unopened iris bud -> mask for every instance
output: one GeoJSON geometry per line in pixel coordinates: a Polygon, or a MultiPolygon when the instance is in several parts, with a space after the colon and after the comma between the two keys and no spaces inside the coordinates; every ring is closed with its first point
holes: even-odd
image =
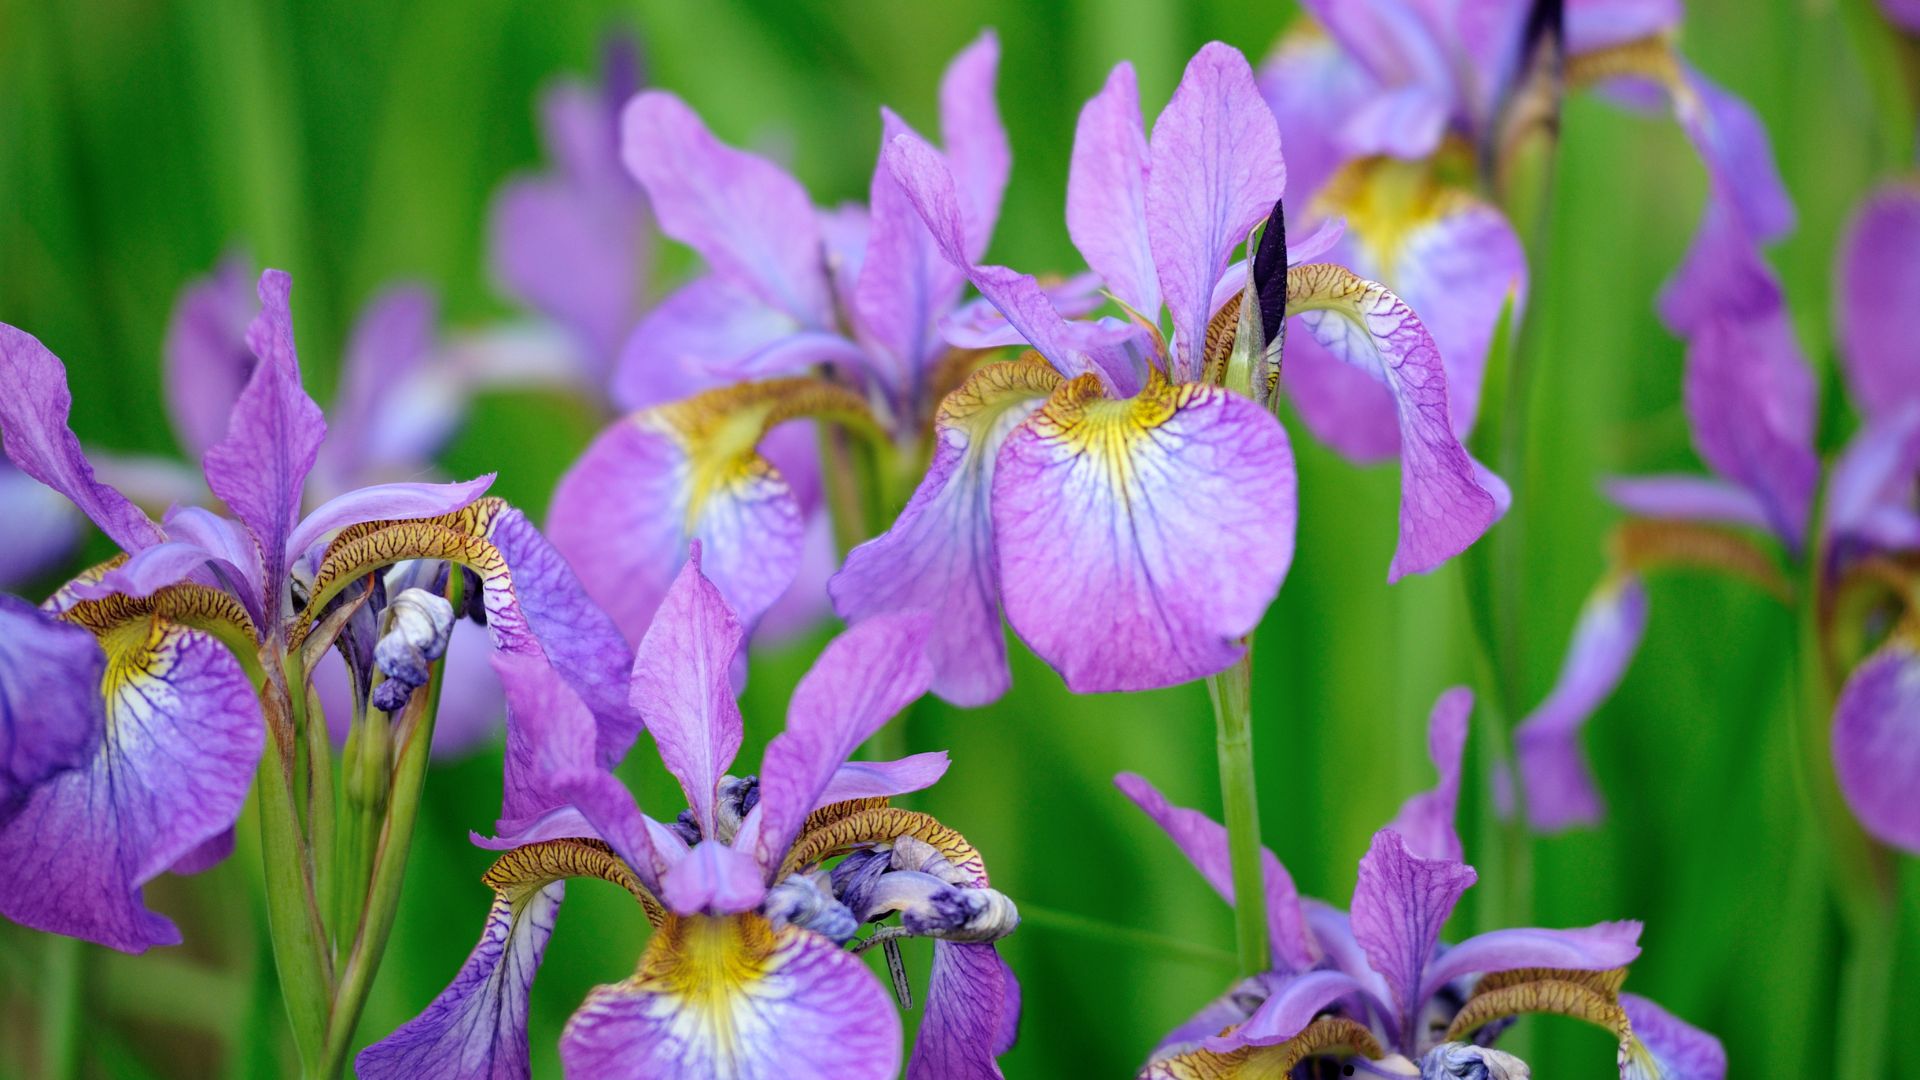
{"type": "Polygon", "coordinates": [[[1523,1060],[1505,1052],[1466,1043],[1449,1042],[1433,1047],[1421,1060],[1419,1075],[1425,1080],[1530,1080],[1530,1068],[1523,1060]]]}
{"type": "Polygon", "coordinates": [[[777,928],[792,925],[814,931],[841,945],[854,937],[860,923],[853,912],[832,895],[830,876],[825,872],[791,875],[772,887],[761,907],[762,914],[777,928]]]}
{"type": "Polygon", "coordinates": [[[718,785],[715,809],[717,839],[724,843],[731,843],[748,813],[758,804],[760,791],[757,776],[736,777],[729,775],[722,777],[718,785]]]}
{"type": "Polygon", "coordinates": [[[408,588],[393,599],[388,608],[388,628],[375,647],[375,662],[387,678],[374,692],[373,705],[383,711],[393,712],[404,705],[413,690],[428,683],[431,662],[444,655],[454,624],[452,605],[444,598],[418,588],[408,588]]]}

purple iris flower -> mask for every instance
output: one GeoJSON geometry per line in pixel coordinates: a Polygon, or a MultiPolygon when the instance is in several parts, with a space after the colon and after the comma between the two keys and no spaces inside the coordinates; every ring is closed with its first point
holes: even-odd
{"type": "MultiPolygon", "coordinates": [[[[1920,337],[1920,182],[1909,176],[1878,188],[1860,207],[1844,238],[1836,270],[1837,327],[1844,380],[1863,423],[1835,460],[1824,464],[1814,442],[1817,403],[1813,378],[1792,326],[1780,286],[1748,238],[1729,233],[1715,258],[1744,283],[1738,298],[1702,320],[1689,340],[1684,396],[1694,444],[1713,476],[1667,475],[1613,480],[1607,489],[1657,547],[1668,532],[1685,542],[1670,545],[1678,558],[1744,576],[1791,602],[1820,604],[1823,628],[1866,611],[1860,639],[1880,644],[1865,658],[1830,647],[1833,671],[1852,670],[1835,709],[1832,749],[1841,789],[1868,832],[1907,851],[1920,851],[1920,808],[1910,796],[1920,777],[1920,618],[1913,608],[1911,560],[1920,550],[1920,372],[1913,345],[1920,337]],[[1770,537],[1790,562],[1806,568],[1800,597],[1780,581],[1774,556],[1747,538],[1770,537]],[[1824,510],[1815,517],[1824,475],[1824,510]]],[[[1576,739],[1580,725],[1616,684],[1638,643],[1646,620],[1646,592],[1636,572],[1666,562],[1660,549],[1645,559],[1628,550],[1617,573],[1589,600],[1554,694],[1515,734],[1529,818],[1540,829],[1597,821],[1602,807],[1576,739]]]]}
{"type": "Polygon", "coordinates": [[[1019,922],[1013,903],[990,887],[981,855],[954,831],[923,815],[887,806],[889,797],[929,787],[947,768],[943,751],[889,762],[849,762],[853,750],[926,689],[933,673],[925,654],[931,620],[923,612],[873,619],[833,640],[794,691],[785,731],[769,744],[759,775],[730,775],[743,731],[730,673],[745,638],[745,625],[704,572],[696,543],[640,644],[627,692],[689,805],[671,824],[646,817],[611,771],[637,734],[600,725],[564,682],[536,659],[498,658],[511,710],[507,783],[498,839],[482,842],[507,852],[484,879],[497,893],[482,939],[448,988],[416,1018],[358,1056],[364,1078],[527,1076],[527,998],[569,877],[599,877],[627,888],[656,929],[632,976],[594,990],[566,1027],[560,1049],[568,1075],[664,1078],[890,1078],[899,1074],[902,1031],[886,988],[850,950],[907,934],[936,938],[928,1000],[907,1076],[961,1080],[1001,1076],[994,1059],[1012,1043],[1019,1007],[1019,987],[991,944],[1019,922]],[[858,928],[897,913],[901,923],[857,941],[858,928]]]}
{"type": "Polygon", "coordinates": [[[206,484],[238,521],[197,508],[174,508],[157,524],[117,489],[99,479],[67,423],[71,402],[63,365],[32,336],[0,324],[0,438],[13,465],[69,499],[126,553],[61,587],[37,615],[11,603],[0,668],[8,703],[24,693],[61,708],[36,713],[35,731],[16,730],[9,703],[4,763],[8,811],[0,821],[0,857],[25,870],[0,883],[0,913],[23,924],[132,951],[181,940],[173,923],[144,907],[140,886],[164,871],[196,872],[223,858],[269,733],[286,741],[289,714],[288,655],[325,638],[311,636],[318,615],[369,573],[402,559],[460,552],[481,578],[483,609],[497,650],[548,652],[571,671],[623,660],[625,643],[590,607],[560,560],[519,513],[483,496],[492,476],[457,484],[390,483],[344,491],[301,517],[305,482],[321,457],[327,424],[299,381],[286,274],[267,270],[258,283],[261,307],[245,337],[256,360],[232,408],[228,432],[203,455],[206,484]],[[315,578],[301,581],[294,570],[324,548],[315,578]],[[72,628],[84,629],[94,644],[84,649],[72,628]]]}
{"type": "MultiPolygon", "coordinates": [[[[1508,124],[1524,123],[1528,17],[1535,5],[1519,0],[1466,3],[1438,0],[1308,0],[1309,18],[1284,37],[1261,71],[1261,85],[1287,143],[1295,190],[1293,225],[1306,230],[1331,217],[1347,224],[1333,258],[1393,289],[1423,315],[1446,365],[1453,427],[1464,439],[1475,423],[1488,348],[1503,309],[1524,310],[1527,273],[1525,251],[1503,213],[1479,194],[1501,166],[1508,124]]],[[[1675,331],[1686,332],[1708,299],[1727,287],[1712,252],[1726,229],[1769,241],[1789,231],[1794,217],[1761,126],[1749,108],[1685,63],[1670,43],[1682,16],[1678,0],[1568,0],[1564,14],[1565,77],[1572,86],[1593,85],[1627,105],[1666,105],[1707,164],[1711,194],[1695,246],[1662,297],[1661,312],[1675,331]]],[[[1314,434],[1357,461],[1390,457],[1400,448],[1392,403],[1380,387],[1306,341],[1288,357],[1288,390],[1314,434]]]]}
{"type": "MultiPolygon", "coordinates": [[[[1726,1061],[1718,1040],[1685,1024],[1644,998],[1620,992],[1627,965],[1639,955],[1640,923],[1625,920],[1569,930],[1527,928],[1490,931],[1450,945],[1441,940],[1442,928],[1477,872],[1464,862],[1454,819],[1472,694],[1460,687],[1442,694],[1430,716],[1429,749],[1441,779],[1435,788],[1410,798],[1362,857],[1349,912],[1299,897],[1285,868],[1270,852],[1262,852],[1274,967],[1247,979],[1168,1035],[1139,1075],[1157,1080],[1282,1076],[1310,1057],[1345,1059],[1371,1076],[1526,1078],[1526,1065],[1491,1045],[1517,1015],[1551,1012],[1583,1019],[1608,1029],[1619,1041],[1622,1080],[1722,1080],[1726,1061]]],[[[1145,779],[1122,773],[1115,783],[1161,827],[1223,897],[1233,902],[1225,829],[1197,811],[1172,806],[1145,779]]]]}
{"type": "Polygon", "coordinates": [[[855,549],[829,587],[839,614],[851,621],[915,605],[943,612],[935,637],[936,692],[961,705],[992,701],[1009,683],[999,610],[1025,642],[1079,692],[1146,689],[1189,681],[1231,666],[1279,588],[1291,560],[1295,518],[1294,468],[1287,436],[1271,411],[1278,361],[1244,337],[1275,338],[1283,316],[1295,316],[1327,349],[1390,388],[1405,440],[1399,541],[1388,579],[1431,570],[1475,541],[1502,512],[1501,485],[1470,459],[1447,423],[1446,377],[1432,339],[1411,309],[1386,289],[1331,264],[1296,265],[1326,249],[1332,229],[1289,252],[1276,221],[1249,263],[1232,263],[1235,250],[1274,209],[1287,180],[1278,133],[1244,56],[1219,42],[1201,48],[1147,138],[1130,65],[1119,64],[1079,117],[1066,211],[1073,241],[1130,320],[1069,321],[1032,276],[975,261],[962,162],[907,133],[892,137],[885,159],[944,256],[1035,350],[1020,360],[983,366],[941,405],[933,464],[889,533],[855,549]],[[1171,337],[1161,333],[1161,307],[1170,311],[1171,337]]]}

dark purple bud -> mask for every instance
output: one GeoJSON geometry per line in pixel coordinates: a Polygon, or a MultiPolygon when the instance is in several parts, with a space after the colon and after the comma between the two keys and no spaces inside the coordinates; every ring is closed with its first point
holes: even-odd
{"type": "Polygon", "coordinates": [[[1259,297],[1264,341],[1274,341],[1283,320],[1287,302],[1286,291],[1288,263],[1283,201],[1277,199],[1268,217],[1254,257],[1252,270],[1254,287],[1259,297]]]}

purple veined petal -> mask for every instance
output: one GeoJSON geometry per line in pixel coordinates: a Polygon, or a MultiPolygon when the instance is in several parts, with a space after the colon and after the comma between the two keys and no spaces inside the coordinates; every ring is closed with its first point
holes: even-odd
{"type": "Polygon", "coordinates": [[[958,266],[942,256],[903,185],[894,176],[883,151],[895,136],[918,138],[899,116],[883,107],[882,153],[878,157],[870,188],[871,217],[867,245],[853,293],[853,310],[864,338],[877,346],[869,365],[892,399],[904,403],[938,354],[935,321],[955,305],[965,281],[964,264],[958,266]]]}
{"type": "Polygon", "coordinates": [[[1661,520],[1724,523],[1762,530],[1770,529],[1765,507],[1745,488],[1713,478],[1688,474],[1610,478],[1602,484],[1607,498],[1623,509],[1637,516],[1661,520]]]}
{"type": "Polygon", "coordinates": [[[1436,787],[1407,799],[1388,828],[1400,834],[1412,853],[1423,858],[1462,861],[1463,851],[1455,820],[1460,783],[1462,760],[1474,698],[1470,688],[1456,687],[1442,693],[1430,714],[1428,734],[1429,755],[1440,777],[1436,787]]]}
{"type": "Polygon", "coordinates": [[[70,501],[0,457],[0,519],[8,522],[8,542],[0,547],[0,589],[21,589],[36,577],[52,570],[80,541],[81,521],[70,501]]]}
{"type": "Polygon", "coordinates": [[[1589,717],[1616,688],[1645,633],[1648,600],[1645,588],[1638,578],[1628,577],[1603,581],[1583,607],[1553,689],[1514,732],[1515,757],[1525,795],[1527,820],[1536,831],[1549,832],[1598,821],[1603,813],[1602,801],[1579,741],[1580,731],[1589,717]]]}
{"type": "Polygon", "coordinates": [[[1148,1056],[1149,1063],[1158,1062],[1201,1048],[1202,1041],[1218,1034],[1227,1028],[1245,1022],[1249,1015],[1248,993],[1268,994],[1281,977],[1263,974],[1239,981],[1169,1032],[1158,1042],[1148,1056]]]}
{"type": "Polygon", "coordinates": [[[992,236],[1011,168],[1011,152],[994,95],[1001,49],[994,30],[986,29],[960,52],[944,71],[939,92],[941,138],[954,171],[965,207],[966,251],[970,262],[983,257],[992,236]]]}
{"type": "Polygon", "coordinates": [[[820,331],[799,331],[771,341],[757,349],[728,363],[712,365],[711,370],[725,382],[749,381],[807,372],[822,366],[837,366],[855,372],[865,372],[874,367],[872,355],[853,341],[837,333],[820,331]]]}
{"type": "Polygon", "coordinates": [[[240,523],[199,506],[173,506],[163,518],[164,528],[171,539],[198,546],[240,573],[239,582],[250,587],[256,595],[262,591],[260,553],[251,536],[240,523]]]}
{"type": "Polygon", "coordinates": [[[810,809],[817,810],[836,803],[857,799],[898,796],[931,787],[947,771],[949,760],[945,750],[917,754],[893,761],[879,762],[852,761],[841,764],[810,809]]]}
{"type": "Polygon", "coordinates": [[[1391,1024],[1395,1024],[1391,990],[1382,974],[1374,970],[1364,949],[1356,938],[1351,920],[1347,913],[1321,901],[1306,899],[1301,902],[1312,944],[1331,967],[1353,978],[1365,992],[1368,1006],[1391,1024]]]}
{"type": "Polygon", "coordinates": [[[936,445],[927,473],[904,510],[884,535],[855,547],[827,586],[837,612],[852,625],[882,613],[920,608],[941,613],[932,628],[929,650],[934,668],[933,691],[946,700],[967,707],[996,700],[1009,685],[990,501],[996,460],[1007,435],[1059,384],[1055,373],[1031,360],[986,366],[944,400],[935,421],[936,445]]]}
{"type": "Polygon", "coordinates": [[[13,596],[0,594],[0,831],[4,829],[35,788],[56,774],[85,765],[103,734],[105,718],[99,689],[106,660],[94,635],[86,629],[58,619],[13,596]]]}
{"type": "Polygon", "coordinates": [[[1398,1013],[1398,1031],[1411,1032],[1425,1002],[1425,974],[1442,930],[1460,896],[1478,879],[1474,868],[1453,860],[1423,859],[1411,853],[1398,833],[1388,829],[1377,832],[1366,855],[1361,860],[1352,905],[1351,924],[1354,938],[1363,949],[1372,968],[1387,981],[1398,1013]]]}
{"type": "Polygon", "coordinates": [[[263,580],[275,595],[264,595],[262,606],[270,615],[278,614],[288,557],[286,550],[298,516],[307,475],[315,462],[327,428],[320,410],[301,386],[289,305],[290,279],[283,271],[267,270],[262,275],[257,289],[262,309],[248,328],[248,344],[260,361],[235,405],[226,438],[208,450],[202,462],[210,488],[252,532],[263,553],[263,580]]]}
{"type": "Polygon", "coordinates": [[[1591,52],[1662,34],[1681,25],[1683,12],[1680,0],[1581,0],[1567,6],[1565,31],[1567,52],[1571,55],[1591,52]]]}
{"type": "Polygon", "coordinates": [[[703,1080],[720,1076],[759,1080],[889,1080],[900,1072],[900,1023],[889,993],[859,959],[820,935],[792,926],[775,932],[758,916],[711,917],[673,918],[656,932],[635,975],[621,983],[596,987],[562,1032],[560,1051],[565,1074],[621,1080],[703,1080]]]}
{"type": "MultiPolygon", "coordinates": [[[[982,296],[960,305],[939,320],[939,332],[948,344],[958,348],[975,349],[996,349],[1023,345],[1027,341],[992,303],[982,296]]],[[[1073,276],[1055,285],[1043,285],[1042,290],[1057,312],[1068,318],[1079,318],[1096,310],[1105,302],[1100,293],[1103,283],[1097,274],[1089,272],[1073,276]]]]}
{"type": "Polygon", "coordinates": [[[739,750],[743,729],[730,671],[744,640],[744,629],[719,592],[700,571],[700,549],[696,541],[690,558],[680,569],[637,650],[629,691],[630,700],[656,743],[664,765],[680,783],[703,836],[717,836],[714,802],[717,787],[739,750]]]}
{"type": "Polygon", "coordinates": [[[1565,930],[1530,928],[1501,929],[1477,935],[1442,951],[1428,966],[1419,993],[1424,1000],[1446,984],[1464,976],[1536,968],[1602,971],[1625,966],[1640,955],[1638,940],[1643,926],[1638,921],[1624,920],[1565,930]]]}
{"type": "Polygon", "coordinates": [[[1649,999],[1630,993],[1621,993],[1619,1000],[1631,1026],[1634,1040],[1645,1056],[1651,1058],[1651,1069],[1641,1062],[1634,1062],[1644,1071],[1640,1075],[1667,1080],[1725,1080],[1727,1065],[1725,1050],[1717,1038],[1682,1021],[1649,999]]]}
{"type": "Polygon", "coordinates": [[[23,472],[68,498],[112,540],[129,553],[166,539],[163,533],[144,513],[117,490],[95,478],[94,471],[68,423],[72,400],[63,364],[35,338],[9,325],[0,324],[0,443],[9,459],[23,472]]]}
{"type": "MultiPolygon", "coordinates": [[[[1158,825],[1226,902],[1235,903],[1226,829],[1197,810],[1171,806],[1161,793],[1143,778],[1130,772],[1116,775],[1114,784],[1158,825]]],[[[1303,971],[1314,966],[1315,956],[1307,937],[1300,900],[1290,874],[1270,850],[1261,849],[1271,951],[1276,969],[1283,971],[1303,971]]]]}
{"type": "Polygon", "coordinates": [[[1010,1048],[1018,1024],[1020,1008],[1019,986],[1012,972],[992,944],[936,940],[925,1011],[906,1071],[907,1080],[1000,1080],[1004,1075],[995,1059],[1010,1048]]]}
{"type": "Polygon", "coordinates": [[[1384,287],[1329,263],[1296,268],[1289,274],[1288,309],[1314,338],[1334,355],[1378,378],[1394,396],[1401,437],[1402,481],[1399,540],[1387,579],[1391,583],[1410,573],[1428,572],[1467,548],[1498,520],[1497,500],[1478,482],[1475,468],[1451,427],[1445,367],[1431,336],[1408,305],[1384,287]]]}
{"type": "Polygon", "coordinates": [[[1356,979],[1339,970],[1322,969],[1302,973],[1279,981],[1270,994],[1245,1021],[1230,1031],[1204,1039],[1201,1044],[1205,1049],[1219,1053],[1230,1053],[1243,1047],[1277,1045],[1297,1035],[1323,1010],[1341,998],[1368,991],[1356,979]]]}
{"type": "Polygon", "coordinates": [[[419,1015],[359,1053],[355,1060],[356,1074],[364,1080],[452,1080],[528,1078],[531,1074],[527,1026],[530,988],[552,934],[566,882],[556,881],[496,894],[482,936],[450,985],[419,1015]]]}
{"type": "Polygon", "coordinates": [[[225,436],[232,407],[248,381],[257,360],[247,347],[246,329],[260,308],[252,288],[254,274],[250,259],[235,252],[224,257],[209,275],[190,282],[174,303],[163,347],[164,388],[169,419],[181,447],[189,459],[195,460],[225,436]]]}
{"type": "Polygon", "coordinates": [[[1289,29],[1259,69],[1258,80],[1262,95],[1275,115],[1285,152],[1293,205],[1303,210],[1350,156],[1344,140],[1344,121],[1381,90],[1376,80],[1335,41],[1310,23],[1302,22],[1289,29]]]}
{"type": "Polygon", "coordinates": [[[1827,531],[1831,537],[1859,542],[1874,550],[1897,551],[1920,546],[1912,497],[1920,470],[1920,402],[1900,410],[1872,417],[1847,446],[1830,472],[1825,510],[1827,531]]]}
{"type": "Polygon", "coordinates": [[[1077,123],[1068,180],[1066,214],[1069,233],[1087,263],[1118,299],[1149,319],[1157,319],[1161,304],[1160,287],[1148,238],[1146,208],[1148,145],[1140,109],[1133,65],[1123,60],[1113,68],[1102,88],[1081,110],[1077,123]]]}
{"type": "Polygon", "coordinates": [[[1805,543],[1820,464],[1811,442],[1812,408],[1811,374],[1784,309],[1762,318],[1750,320],[1713,319],[1701,327],[1689,343],[1683,391],[1693,442],[1701,456],[1716,473],[1747,488],[1763,506],[1770,530],[1795,551],[1805,543]]]}
{"type": "Polygon", "coordinates": [[[760,865],[746,852],[736,850],[718,840],[708,839],[700,842],[662,878],[661,900],[678,915],[732,915],[755,910],[767,894],[760,865]]]}
{"type": "MultiPolygon", "coordinates": [[[[1920,340],[1920,185],[1911,178],[1881,185],[1861,205],[1848,224],[1836,268],[1835,317],[1849,389],[1856,405],[1870,417],[1892,412],[1920,400],[1920,363],[1915,363],[1915,343],[1920,340]]],[[[1915,22],[1920,25],[1920,3],[1914,4],[1915,22]]]]}
{"type": "Polygon", "coordinates": [[[612,381],[613,400],[623,409],[633,410],[679,400],[719,384],[721,372],[733,370],[742,362],[800,329],[790,316],[763,303],[751,293],[722,275],[708,272],[670,293],[642,319],[622,347],[612,381]]]}
{"type": "Polygon", "coordinates": [[[735,845],[750,849],[769,874],[774,872],[822,793],[859,745],[929,688],[934,672],[926,654],[933,619],[924,611],[875,615],[835,637],[797,686],[789,704],[787,727],[768,744],[761,771],[758,829],[744,827],[735,845]]]}
{"type": "Polygon", "coordinates": [[[811,328],[831,325],[831,304],[816,213],[804,189],[785,171],[765,158],[721,144],[688,105],[668,92],[647,91],[634,98],[622,115],[622,160],[646,190],[662,231],[699,251],[714,269],[753,290],[762,300],[811,328]]]}
{"type": "Polygon", "coordinates": [[[1292,555],[1296,508],[1293,458],[1285,432],[1271,415],[1251,400],[1217,387],[1170,385],[1159,378],[1138,397],[1117,401],[1104,398],[1090,379],[1066,384],[1006,439],[992,480],[992,511],[1004,606],[1013,629],[1079,693],[1127,691],[1175,685],[1218,672],[1235,662],[1284,580],[1292,555]],[[1112,628],[1100,636],[1085,633],[1089,625],[1112,628]]]}
{"type": "Polygon", "coordinates": [[[1911,640],[1895,639],[1862,662],[1851,674],[1836,703],[1832,733],[1832,750],[1841,792],[1866,830],[1882,841],[1911,853],[1920,853],[1920,807],[1912,795],[1920,780],[1920,651],[1911,640]]]}
{"type": "Polygon", "coordinates": [[[1793,230],[1797,214],[1780,177],[1765,127],[1751,107],[1683,62],[1680,85],[1673,90],[1676,116],[1706,164],[1715,192],[1735,211],[1742,226],[1758,243],[1778,239],[1793,230]]]}
{"type": "Polygon", "coordinates": [[[36,929],[78,937],[130,953],[182,940],[174,923],[144,906],[140,887],[231,827],[238,817],[264,746],[264,723],[252,685],[228,648],[208,633],[156,619],[153,633],[113,639],[120,654],[108,657],[104,694],[104,722],[90,760],[39,785],[0,830],[0,858],[16,871],[0,879],[0,915],[36,929]]]}
{"type": "Polygon", "coordinates": [[[440,484],[406,482],[382,484],[356,489],[330,499],[300,521],[286,541],[286,558],[290,561],[298,558],[328,534],[351,525],[374,521],[430,518],[452,513],[464,508],[485,494],[495,478],[496,473],[486,473],[470,481],[440,484]]]}
{"type": "Polygon", "coordinates": [[[1281,386],[1313,438],[1358,465],[1395,460],[1401,450],[1400,425],[1392,395],[1381,381],[1359,367],[1349,364],[1306,334],[1293,334],[1286,340],[1281,386]]]}
{"type": "Polygon", "coordinates": [[[1149,172],[1145,196],[1148,237],[1162,292],[1176,330],[1169,371],[1175,382],[1188,382],[1198,377],[1212,292],[1239,244],[1268,213],[1285,188],[1286,170],[1273,114],[1260,97],[1245,57],[1233,47],[1212,41],[1191,59],[1170,102],[1156,120],[1149,146],[1149,172]]]}

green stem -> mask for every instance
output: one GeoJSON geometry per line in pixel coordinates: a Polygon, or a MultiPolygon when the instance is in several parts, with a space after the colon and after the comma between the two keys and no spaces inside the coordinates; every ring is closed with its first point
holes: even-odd
{"type": "Polygon", "coordinates": [[[852,440],[837,425],[818,423],[822,462],[822,481],[838,553],[843,559],[848,552],[871,535],[866,517],[866,498],[861,489],[861,478],[855,466],[852,440]]]}
{"type": "Polygon", "coordinates": [[[78,1075],[85,956],[81,940],[60,935],[45,935],[44,940],[44,964],[41,997],[42,1004],[41,1061],[44,1076],[50,1080],[63,1080],[78,1075]]]}
{"type": "Polygon", "coordinates": [[[1251,642],[1234,666],[1206,680],[1216,719],[1216,742],[1225,825],[1227,829],[1234,895],[1237,955],[1241,974],[1248,977],[1271,969],[1251,726],[1251,642]]]}
{"type": "MultiPolygon", "coordinates": [[[[327,936],[317,908],[311,874],[310,849],[300,827],[292,772],[295,735],[288,724],[269,716],[267,746],[259,768],[257,785],[268,918],[277,973],[304,1073],[319,1076],[333,990],[331,961],[325,947],[327,936]]],[[[266,700],[285,689],[283,685],[267,687],[266,700]]]]}

